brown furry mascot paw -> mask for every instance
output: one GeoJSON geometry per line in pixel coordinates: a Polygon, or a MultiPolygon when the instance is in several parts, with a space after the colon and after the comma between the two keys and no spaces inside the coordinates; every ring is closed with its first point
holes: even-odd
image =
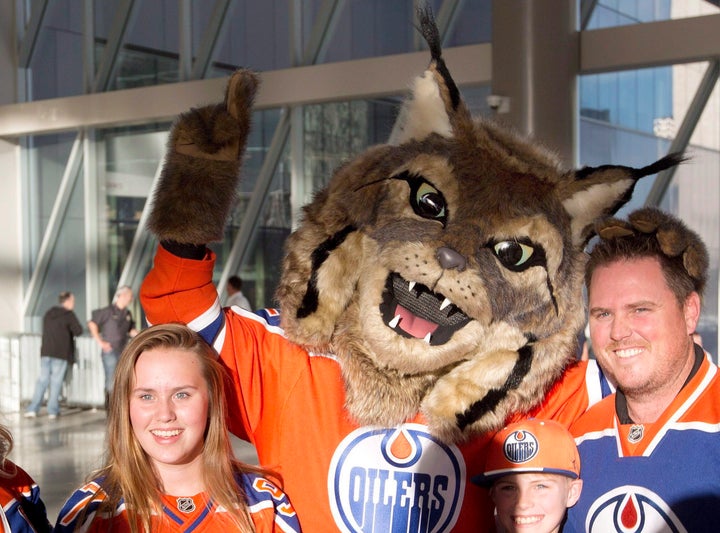
{"type": "Polygon", "coordinates": [[[150,230],[161,240],[193,244],[204,244],[222,239],[225,222],[235,199],[242,157],[250,128],[253,101],[259,82],[256,74],[248,70],[239,70],[230,77],[224,103],[192,109],[178,118],[171,130],[165,163],[153,201],[153,205],[148,225],[150,230]]]}

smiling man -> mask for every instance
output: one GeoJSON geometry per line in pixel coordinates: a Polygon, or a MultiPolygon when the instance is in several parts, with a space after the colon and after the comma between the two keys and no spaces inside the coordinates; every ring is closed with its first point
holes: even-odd
{"type": "Polygon", "coordinates": [[[579,448],[586,484],[578,504],[570,509],[566,531],[606,532],[611,531],[716,531],[718,526],[707,518],[720,501],[720,441],[718,433],[720,424],[720,382],[715,364],[692,340],[700,313],[708,265],[707,251],[700,238],[679,220],[654,208],[631,213],[628,222],[610,218],[597,226],[600,241],[591,252],[585,275],[588,292],[590,334],[593,350],[604,373],[617,387],[617,392],[591,408],[571,428],[579,448]]]}

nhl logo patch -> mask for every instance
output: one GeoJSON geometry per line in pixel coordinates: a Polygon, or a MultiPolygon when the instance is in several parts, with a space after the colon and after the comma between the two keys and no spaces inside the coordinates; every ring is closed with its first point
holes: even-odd
{"type": "Polygon", "coordinates": [[[644,433],[644,426],[637,424],[631,427],[628,436],[628,441],[633,444],[638,442],[643,439],[644,433]]]}
{"type": "Polygon", "coordinates": [[[177,498],[177,508],[180,512],[187,513],[192,513],[196,508],[195,504],[192,498],[188,497],[177,498]]]}

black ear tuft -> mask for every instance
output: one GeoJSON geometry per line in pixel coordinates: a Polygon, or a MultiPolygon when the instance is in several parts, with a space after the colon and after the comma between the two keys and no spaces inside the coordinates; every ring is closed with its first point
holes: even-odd
{"type": "Polygon", "coordinates": [[[633,176],[637,179],[654,174],[680,164],[689,159],[681,152],[676,152],[667,155],[659,160],[645,167],[638,169],[633,169],[633,176]]]}
{"type": "Polygon", "coordinates": [[[418,6],[417,10],[417,14],[420,24],[419,30],[426,41],[430,50],[432,59],[438,61],[441,59],[441,44],[439,32],[434,17],[431,7],[427,4],[424,6],[418,6]]]}
{"type": "Polygon", "coordinates": [[[633,179],[637,180],[643,177],[654,174],[682,163],[688,159],[684,154],[679,152],[669,154],[657,161],[645,167],[639,168],[635,168],[619,165],[604,165],[596,167],[583,167],[575,172],[575,178],[581,180],[599,171],[604,171],[614,169],[620,169],[626,171],[631,175],[633,179]]]}
{"type": "Polygon", "coordinates": [[[450,97],[453,109],[457,109],[460,102],[460,93],[442,57],[441,41],[439,31],[437,27],[431,7],[427,4],[417,7],[417,14],[420,24],[419,30],[429,46],[432,60],[435,62],[437,71],[442,77],[449,92],[450,97]]]}

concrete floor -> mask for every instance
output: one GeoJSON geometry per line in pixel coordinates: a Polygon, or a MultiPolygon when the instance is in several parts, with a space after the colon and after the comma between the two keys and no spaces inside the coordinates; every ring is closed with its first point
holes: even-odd
{"type": "MultiPolygon", "coordinates": [[[[60,509],[69,494],[84,481],[92,471],[101,466],[103,456],[106,420],[105,411],[101,410],[94,412],[90,410],[62,408],[60,417],[55,420],[49,420],[43,407],[36,419],[25,419],[18,413],[0,415],[0,419],[12,432],[15,443],[9,458],[28,472],[39,485],[42,497],[46,505],[50,521],[54,524],[60,509]]],[[[257,464],[257,458],[251,445],[234,438],[233,443],[237,457],[241,460],[253,464],[257,464]]]]}

